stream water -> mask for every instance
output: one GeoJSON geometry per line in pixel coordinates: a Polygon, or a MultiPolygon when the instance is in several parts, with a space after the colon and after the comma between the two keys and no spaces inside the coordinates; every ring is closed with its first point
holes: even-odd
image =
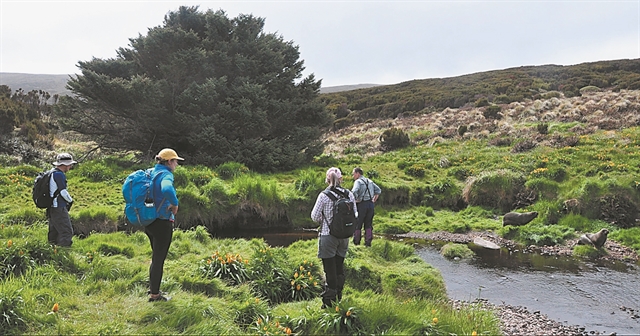
{"type": "MultiPolygon", "coordinates": [[[[531,312],[538,311],[557,321],[585,327],[587,331],[597,331],[602,334],[633,335],[640,335],[640,319],[636,318],[627,310],[620,309],[624,307],[634,309],[634,314],[640,313],[640,267],[620,262],[606,262],[594,263],[571,257],[557,257],[519,252],[510,252],[506,249],[492,250],[469,244],[476,255],[473,259],[454,261],[442,257],[438,251],[444,242],[413,241],[418,255],[426,262],[440,271],[446,284],[448,296],[452,299],[470,301],[481,297],[496,305],[503,304],[526,307],[531,312]]],[[[285,233],[254,232],[250,233],[222,235],[218,237],[264,238],[266,243],[272,246],[286,246],[298,240],[315,239],[318,232],[308,231],[300,231],[285,233]]]]}
{"type": "Polygon", "coordinates": [[[441,256],[439,252],[440,243],[432,243],[417,249],[417,254],[427,263],[438,269],[445,280],[448,296],[452,299],[471,301],[477,298],[487,299],[491,303],[525,307],[532,312],[538,311],[555,320],[572,325],[584,326],[587,331],[597,331],[604,334],[617,333],[617,335],[640,335],[640,320],[620,307],[633,308],[636,315],[640,307],[640,270],[638,266],[617,262],[592,263],[570,257],[560,257],[544,256],[519,252],[511,253],[505,249],[491,250],[468,244],[477,256],[469,260],[452,261],[441,256]]]}

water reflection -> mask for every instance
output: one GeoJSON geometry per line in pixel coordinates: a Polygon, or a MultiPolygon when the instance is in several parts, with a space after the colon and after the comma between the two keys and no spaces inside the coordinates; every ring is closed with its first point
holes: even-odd
{"type": "Polygon", "coordinates": [[[299,230],[288,232],[278,232],[255,230],[250,231],[217,232],[211,235],[216,238],[242,238],[246,239],[259,238],[263,238],[268,245],[274,247],[283,247],[288,246],[296,241],[314,239],[318,237],[318,232],[313,230],[299,230]]]}

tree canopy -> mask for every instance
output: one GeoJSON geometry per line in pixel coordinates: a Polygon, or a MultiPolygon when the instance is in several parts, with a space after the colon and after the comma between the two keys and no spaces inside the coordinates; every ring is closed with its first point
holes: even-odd
{"type": "Polygon", "coordinates": [[[172,147],[192,163],[215,165],[229,161],[241,162],[258,171],[289,169],[308,161],[323,150],[320,141],[321,129],[332,121],[318,97],[321,82],[312,75],[302,78],[303,65],[297,46],[276,34],[263,32],[265,19],[242,14],[231,20],[222,10],[201,12],[197,7],[183,7],[165,16],[163,25],[149,29],[147,35],[131,38],[129,48],[118,48],[116,58],[81,61],[77,64],[82,73],[68,82],[68,88],[74,93],[74,97],[64,97],[57,106],[56,114],[62,127],[92,136],[100,146],[113,149],[136,150],[151,154],[164,147],[172,147]]]}

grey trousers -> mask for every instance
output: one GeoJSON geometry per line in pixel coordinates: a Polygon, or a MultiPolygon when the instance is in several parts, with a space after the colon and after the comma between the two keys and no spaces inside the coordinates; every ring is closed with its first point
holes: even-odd
{"type": "Polygon", "coordinates": [[[61,246],[71,246],[72,244],[73,230],[68,211],[66,207],[52,207],[46,210],[47,212],[49,223],[48,239],[49,243],[61,246]]]}

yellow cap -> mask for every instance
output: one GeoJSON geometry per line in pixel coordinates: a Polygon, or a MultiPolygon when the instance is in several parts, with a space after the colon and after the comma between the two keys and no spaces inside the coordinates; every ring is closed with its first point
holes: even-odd
{"type": "Polygon", "coordinates": [[[176,152],[172,149],[168,148],[165,148],[160,151],[156,156],[157,160],[158,158],[160,159],[168,161],[174,159],[180,160],[184,160],[184,159],[178,156],[176,152]]]}

